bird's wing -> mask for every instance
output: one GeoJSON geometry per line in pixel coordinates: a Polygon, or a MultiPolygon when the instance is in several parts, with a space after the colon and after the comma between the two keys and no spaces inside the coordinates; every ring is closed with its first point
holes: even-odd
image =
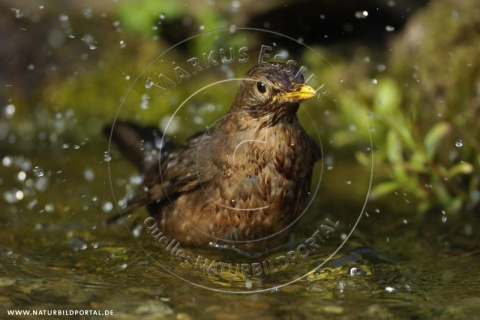
{"type": "MultiPolygon", "coordinates": [[[[127,202],[126,206],[121,209],[122,214],[129,213],[139,207],[146,206],[153,203],[159,203],[163,201],[171,201],[183,193],[192,191],[200,187],[204,183],[211,178],[204,173],[209,171],[202,167],[200,171],[198,153],[201,152],[200,146],[209,143],[210,136],[202,133],[190,138],[181,146],[171,151],[165,155],[161,155],[158,159],[145,169],[144,175],[143,190],[127,202]]],[[[202,166],[208,166],[208,163],[202,163],[202,166]]]]}

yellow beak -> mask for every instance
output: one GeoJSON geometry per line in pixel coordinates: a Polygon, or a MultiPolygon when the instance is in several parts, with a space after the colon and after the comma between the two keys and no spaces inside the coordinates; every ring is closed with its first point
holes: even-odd
{"type": "Polygon", "coordinates": [[[293,102],[299,102],[303,100],[312,98],[316,96],[316,92],[311,86],[304,84],[296,84],[293,89],[292,91],[285,93],[281,93],[279,97],[279,98],[292,101],[293,102]]]}

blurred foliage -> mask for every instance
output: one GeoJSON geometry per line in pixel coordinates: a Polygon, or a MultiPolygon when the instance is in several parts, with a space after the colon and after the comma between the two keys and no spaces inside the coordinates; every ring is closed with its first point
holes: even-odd
{"type": "MultiPolygon", "coordinates": [[[[439,209],[451,215],[462,210],[475,210],[479,208],[480,198],[480,178],[478,174],[480,166],[480,145],[478,141],[480,134],[480,65],[478,59],[480,55],[480,8],[471,0],[460,3],[453,1],[437,2],[412,18],[405,33],[393,42],[390,57],[384,75],[374,79],[360,66],[353,73],[364,72],[359,78],[357,73],[350,77],[354,90],[338,95],[340,111],[347,122],[364,117],[368,117],[375,146],[375,176],[380,181],[371,192],[371,199],[378,199],[398,191],[416,198],[420,213],[432,209],[439,209]]],[[[337,146],[341,146],[346,129],[341,129],[335,134],[337,146]]],[[[370,166],[370,158],[359,152],[356,158],[366,165],[370,166]]],[[[336,65],[342,73],[352,75],[352,71],[344,65],[336,65]]],[[[360,134],[355,144],[367,141],[369,136],[360,134]]]]}
{"type": "Polygon", "coordinates": [[[480,178],[478,174],[480,167],[480,145],[478,141],[480,134],[480,63],[478,59],[480,55],[480,8],[475,0],[459,1],[436,1],[426,10],[421,11],[409,24],[404,34],[394,44],[390,61],[392,75],[396,78],[401,89],[409,92],[405,97],[402,107],[414,126],[418,141],[423,138],[427,173],[419,176],[419,184],[425,182],[428,197],[423,198],[422,209],[437,206],[444,208],[447,213],[454,213],[461,209],[473,210],[479,208],[480,198],[480,178]]]}
{"type": "MultiPolygon", "coordinates": [[[[181,2],[174,0],[161,1],[153,0],[145,0],[137,1],[129,0],[123,2],[119,5],[118,14],[123,23],[128,31],[137,33],[145,37],[162,37],[170,40],[171,45],[175,45],[183,43],[188,37],[187,31],[194,37],[202,32],[220,29],[225,27],[225,23],[220,14],[216,6],[191,1],[187,2],[181,2]],[[189,12],[195,12],[194,16],[189,12]]],[[[204,37],[186,43],[190,52],[207,52],[218,45],[212,38],[204,37]]]]}
{"type": "MultiPolygon", "coordinates": [[[[113,33],[104,34],[100,33],[97,41],[102,50],[98,50],[98,65],[72,77],[49,83],[43,93],[42,99],[48,107],[60,112],[71,110],[79,110],[75,117],[85,126],[71,128],[77,130],[74,134],[84,135],[88,132],[98,132],[102,125],[117,116],[143,123],[158,125],[163,128],[180,102],[188,99],[190,94],[196,91],[201,83],[210,84],[224,78],[227,71],[213,71],[202,77],[199,82],[186,81],[182,83],[182,90],[171,90],[166,101],[154,88],[158,74],[167,72],[166,76],[173,80],[175,75],[167,73],[176,65],[186,68],[186,61],[195,56],[201,58],[203,54],[213,51],[217,53],[222,48],[241,47],[243,39],[240,35],[232,34],[227,30],[221,36],[209,35],[208,31],[217,30],[224,22],[220,19],[215,6],[198,4],[192,1],[188,4],[199,8],[189,8],[188,12],[196,10],[195,21],[188,17],[185,8],[177,1],[122,1],[117,7],[116,20],[110,23],[118,26],[113,33]],[[172,29],[162,29],[168,22],[177,21],[195,28],[191,40],[184,45],[170,42],[162,36],[172,29]],[[171,60],[171,66],[160,68],[155,64],[159,58],[171,60]],[[144,86],[146,79],[151,75],[154,84],[152,90],[146,90],[144,86]],[[104,41],[106,36],[110,37],[109,41],[104,41]]],[[[229,108],[232,99],[230,90],[206,90],[202,95],[196,97],[195,105],[180,109],[171,128],[183,128],[170,133],[178,134],[181,140],[203,129],[229,108]],[[203,121],[197,121],[198,126],[190,126],[194,117],[203,121]],[[210,102],[214,102],[215,113],[211,112],[212,107],[210,102]]],[[[180,42],[187,39],[182,37],[180,42]]]]}
{"type": "Polygon", "coordinates": [[[161,21],[168,17],[177,17],[182,14],[182,3],[178,1],[174,0],[155,1],[149,0],[144,0],[136,1],[130,0],[119,3],[118,12],[119,17],[127,29],[142,35],[151,35],[156,34],[159,27],[161,27],[161,21]],[[152,23],[156,21],[159,23],[152,23]]]}

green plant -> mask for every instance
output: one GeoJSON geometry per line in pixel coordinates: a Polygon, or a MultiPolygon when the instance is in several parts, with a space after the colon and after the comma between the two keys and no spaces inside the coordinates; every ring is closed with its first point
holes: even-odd
{"type": "MultiPolygon", "coordinates": [[[[400,86],[391,78],[386,77],[379,80],[377,89],[374,93],[371,110],[366,101],[356,105],[357,111],[366,114],[370,114],[371,126],[374,130],[374,143],[378,145],[375,152],[375,173],[382,181],[374,187],[371,193],[371,199],[378,199],[396,191],[406,193],[418,200],[418,211],[423,212],[434,207],[440,207],[447,212],[452,213],[460,210],[473,201],[472,196],[478,186],[475,182],[463,187],[466,181],[472,180],[475,167],[475,163],[460,161],[441,161],[439,154],[447,149],[459,147],[460,142],[452,143],[451,135],[453,131],[453,125],[446,121],[439,121],[429,128],[423,138],[415,129],[415,122],[402,109],[400,86]],[[448,144],[448,148],[443,147],[448,144]]],[[[357,152],[357,160],[366,165],[370,165],[370,159],[363,153],[357,152]]],[[[342,104],[351,104],[352,97],[346,96],[342,104]]]]}

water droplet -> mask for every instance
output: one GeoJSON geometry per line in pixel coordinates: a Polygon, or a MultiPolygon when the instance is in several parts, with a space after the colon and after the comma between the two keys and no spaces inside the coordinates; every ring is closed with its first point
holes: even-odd
{"type": "Polygon", "coordinates": [[[50,213],[54,211],[54,205],[51,203],[47,204],[45,206],[45,211],[50,213]]]}
{"type": "Polygon", "coordinates": [[[289,56],[289,52],[287,50],[283,49],[282,50],[281,49],[277,55],[279,58],[286,60],[289,56]]]}
{"type": "Polygon", "coordinates": [[[201,116],[198,115],[194,116],[193,120],[195,124],[200,125],[204,123],[204,118],[201,116]]]}
{"type": "Polygon", "coordinates": [[[389,25],[388,24],[385,28],[386,31],[389,32],[393,32],[395,29],[393,26],[389,25]]]}
{"type": "Polygon", "coordinates": [[[66,22],[69,21],[69,16],[64,14],[62,14],[59,16],[59,20],[62,22],[66,22]]]}
{"type": "Polygon", "coordinates": [[[94,171],[90,168],[86,167],[88,168],[85,168],[84,173],[84,179],[87,181],[93,181],[95,177],[94,171]]]}
{"type": "Polygon", "coordinates": [[[350,270],[350,276],[355,276],[357,274],[357,270],[359,270],[355,267],[352,267],[350,270]]]}
{"type": "Polygon", "coordinates": [[[93,8],[89,7],[85,9],[84,9],[83,13],[85,17],[85,18],[90,19],[93,17],[93,8]]]}
{"type": "Polygon", "coordinates": [[[455,145],[457,148],[461,148],[463,145],[463,141],[461,139],[457,139],[455,142],[455,145]]]}
{"type": "Polygon", "coordinates": [[[16,109],[16,107],[12,104],[10,104],[5,107],[5,115],[7,119],[8,119],[12,118],[15,113],[16,109]]]}
{"type": "Polygon", "coordinates": [[[251,281],[252,280],[247,279],[245,282],[245,286],[247,289],[251,289],[253,285],[251,281]]]}
{"type": "Polygon", "coordinates": [[[142,229],[143,229],[143,226],[140,224],[136,225],[136,226],[132,228],[132,233],[135,238],[136,238],[140,237],[142,229]]]}
{"type": "Polygon", "coordinates": [[[37,204],[38,204],[38,200],[37,199],[33,199],[32,201],[28,203],[27,208],[30,210],[34,209],[37,204]]]}
{"type": "Polygon", "coordinates": [[[23,17],[23,14],[20,9],[12,8],[11,7],[11,12],[12,10],[15,14],[15,18],[19,19],[23,17]]]}
{"type": "Polygon", "coordinates": [[[104,152],[104,156],[103,158],[104,162],[109,162],[113,159],[112,158],[109,153],[110,152],[106,151],[104,152]]]}
{"type": "Polygon", "coordinates": [[[24,171],[30,171],[32,165],[30,160],[22,157],[18,158],[20,159],[16,159],[16,165],[22,169],[24,171]]]}
{"type": "Polygon", "coordinates": [[[358,19],[363,19],[367,17],[368,15],[368,11],[359,11],[355,12],[355,17],[358,19]]]}
{"type": "Polygon", "coordinates": [[[19,173],[18,171],[17,178],[20,182],[21,182],[25,181],[26,177],[26,173],[24,171],[20,171],[19,173]]]}
{"type": "Polygon", "coordinates": [[[230,34],[231,33],[235,33],[237,29],[238,28],[234,25],[231,25],[229,29],[230,34]]]}
{"type": "Polygon", "coordinates": [[[241,6],[240,1],[236,0],[233,0],[232,3],[231,10],[232,12],[236,12],[240,6],[240,4],[241,6]]]}
{"type": "Polygon", "coordinates": [[[102,204],[102,211],[105,212],[110,212],[113,208],[113,204],[111,202],[107,201],[102,204]]]}
{"type": "Polygon", "coordinates": [[[149,77],[147,77],[145,84],[145,88],[148,89],[150,89],[152,87],[153,83],[152,79],[149,77]]]}
{"type": "Polygon", "coordinates": [[[15,192],[11,191],[5,191],[3,194],[3,196],[6,202],[9,203],[13,203],[17,202],[17,200],[15,196],[15,192]]]}
{"type": "Polygon", "coordinates": [[[378,64],[376,67],[377,71],[382,72],[384,72],[386,69],[386,65],[382,64],[378,64]]]}
{"type": "Polygon", "coordinates": [[[2,159],[2,163],[4,167],[9,167],[11,166],[13,162],[11,157],[7,156],[6,156],[2,159]]]}
{"type": "Polygon", "coordinates": [[[140,108],[144,110],[148,109],[149,107],[149,102],[150,96],[147,94],[143,94],[141,98],[140,108]]]}
{"type": "Polygon", "coordinates": [[[129,183],[133,185],[137,185],[137,186],[141,184],[143,181],[143,180],[142,176],[138,175],[136,175],[131,177],[130,176],[129,183]]]}
{"type": "Polygon", "coordinates": [[[24,194],[23,191],[19,190],[17,192],[16,190],[15,197],[16,199],[20,201],[21,200],[24,198],[24,194]]]}
{"type": "Polygon", "coordinates": [[[119,44],[121,49],[122,49],[126,47],[126,44],[124,40],[120,40],[119,44]]]}
{"type": "Polygon", "coordinates": [[[389,292],[390,293],[396,291],[394,287],[388,286],[386,288],[385,286],[385,291],[389,292]]]}
{"type": "Polygon", "coordinates": [[[164,20],[166,17],[165,13],[161,13],[159,16],[160,21],[161,20],[164,20]]]}
{"type": "Polygon", "coordinates": [[[40,192],[45,192],[49,184],[49,179],[46,177],[40,177],[35,183],[35,189],[40,192]]]}
{"type": "Polygon", "coordinates": [[[447,221],[447,216],[445,212],[443,211],[442,210],[442,214],[441,221],[444,223],[448,222],[447,221]]]}
{"type": "Polygon", "coordinates": [[[93,36],[89,34],[86,34],[80,39],[86,43],[90,50],[95,50],[97,49],[96,42],[93,36]]]}

